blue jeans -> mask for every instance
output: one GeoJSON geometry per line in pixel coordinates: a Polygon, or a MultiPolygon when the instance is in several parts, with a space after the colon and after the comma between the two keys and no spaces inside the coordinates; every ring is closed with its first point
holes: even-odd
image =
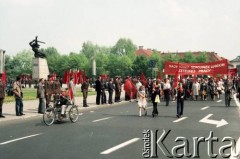
{"type": "Polygon", "coordinates": [[[22,98],[15,98],[16,103],[15,107],[16,111],[16,115],[20,115],[23,114],[23,107],[22,98]]]}
{"type": "Polygon", "coordinates": [[[177,115],[183,115],[184,103],[184,101],[182,100],[177,100],[177,115]]]}

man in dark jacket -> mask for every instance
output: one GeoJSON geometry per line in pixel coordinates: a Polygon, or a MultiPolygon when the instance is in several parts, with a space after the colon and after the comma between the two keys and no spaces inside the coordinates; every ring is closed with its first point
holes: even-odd
{"type": "Polygon", "coordinates": [[[177,101],[177,115],[175,115],[179,118],[183,115],[184,103],[184,99],[185,93],[184,89],[181,82],[180,84],[179,82],[176,95],[177,101]]]}
{"type": "Polygon", "coordinates": [[[100,105],[101,91],[101,80],[100,82],[101,78],[100,75],[97,80],[95,82],[95,89],[97,93],[96,100],[96,104],[99,105],[100,105]]]}
{"type": "Polygon", "coordinates": [[[112,78],[111,78],[108,83],[108,89],[109,95],[109,99],[108,103],[111,104],[113,104],[112,97],[114,89],[113,80],[112,78]]]}

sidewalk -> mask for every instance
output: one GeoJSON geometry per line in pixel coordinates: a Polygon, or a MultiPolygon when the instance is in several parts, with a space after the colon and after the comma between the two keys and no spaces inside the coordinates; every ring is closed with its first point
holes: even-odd
{"type": "MultiPolygon", "coordinates": [[[[20,116],[16,116],[15,109],[15,102],[5,103],[3,103],[3,109],[2,111],[5,118],[0,118],[0,123],[5,121],[16,120],[24,120],[28,118],[38,116],[42,116],[42,114],[38,114],[38,108],[39,100],[37,99],[35,100],[33,100],[23,101],[23,113],[26,115],[20,116]]],[[[86,110],[98,107],[100,106],[98,105],[96,105],[96,95],[90,95],[92,96],[88,96],[87,100],[89,107],[83,107],[83,97],[76,97],[75,100],[77,106],[79,106],[80,114],[81,112],[81,110],[86,110]]],[[[125,93],[124,90],[121,94],[121,97],[122,101],[123,101],[125,93]]],[[[108,101],[108,93],[106,90],[106,96],[108,101]]],[[[115,93],[113,93],[113,100],[114,102],[115,93]]],[[[106,104],[102,105],[99,105],[102,106],[109,106],[106,104]]],[[[116,105],[120,103],[115,103],[112,105],[116,105]]]]}

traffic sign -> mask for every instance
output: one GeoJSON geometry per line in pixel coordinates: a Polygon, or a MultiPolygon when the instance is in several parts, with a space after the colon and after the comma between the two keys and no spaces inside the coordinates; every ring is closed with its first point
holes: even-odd
{"type": "Polygon", "coordinates": [[[155,67],[156,63],[156,61],[154,60],[150,60],[149,63],[150,67],[153,68],[155,67]]]}

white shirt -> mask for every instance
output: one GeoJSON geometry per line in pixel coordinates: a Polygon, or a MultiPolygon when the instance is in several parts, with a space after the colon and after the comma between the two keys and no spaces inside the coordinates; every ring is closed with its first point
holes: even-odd
{"type": "Polygon", "coordinates": [[[167,89],[171,89],[171,87],[170,83],[164,83],[163,89],[166,90],[167,89]]]}
{"type": "Polygon", "coordinates": [[[137,90],[139,90],[140,86],[142,86],[142,83],[141,82],[137,82],[136,85],[137,90]]]}

